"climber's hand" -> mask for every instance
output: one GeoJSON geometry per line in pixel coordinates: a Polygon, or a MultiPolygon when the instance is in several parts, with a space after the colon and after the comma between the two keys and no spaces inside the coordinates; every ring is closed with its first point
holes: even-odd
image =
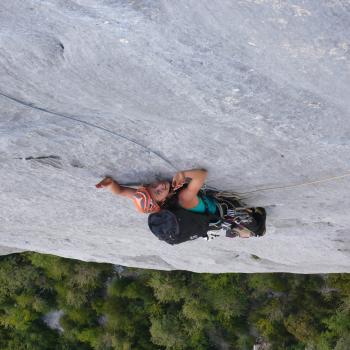
{"type": "Polygon", "coordinates": [[[183,186],[186,180],[184,173],[185,172],[179,171],[181,172],[177,172],[173,178],[172,182],[172,186],[174,189],[175,190],[183,186]]]}
{"type": "Polygon", "coordinates": [[[105,177],[102,181],[95,185],[97,189],[98,188],[101,188],[110,186],[113,182],[114,180],[110,177],[105,177]]]}

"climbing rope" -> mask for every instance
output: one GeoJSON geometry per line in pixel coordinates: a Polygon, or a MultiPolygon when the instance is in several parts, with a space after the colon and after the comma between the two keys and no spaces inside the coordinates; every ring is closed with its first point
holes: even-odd
{"type": "Polygon", "coordinates": [[[35,104],[26,102],[16,98],[0,92],[0,95],[4,97],[22,105],[28,108],[30,108],[44,112],[53,115],[75,121],[76,122],[82,123],[95,128],[102,130],[111,134],[127,140],[141,147],[146,150],[149,154],[153,154],[165,162],[177,171],[177,168],[169,161],[156,152],[139,143],[138,142],[127,137],[109,130],[105,128],[99,126],[79,119],[73,116],[68,115],[51,111],[41,107],[36,106],[35,104]]]}
{"type": "MultiPolygon", "coordinates": [[[[177,168],[168,160],[156,152],[143,145],[132,139],[99,126],[79,119],[73,116],[68,115],[51,111],[41,107],[36,106],[35,104],[26,102],[6,94],[0,92],[0,95],[24,106],[30,108],[44,112],[53,115],[71,120],[82,123],[95,128],[102,130],[118,137],[123,138],[141,147],[149,153],[154,155],[161,159],[177,171],[177,168]]],[[[279,189],[285,189],[308,185],[318,183],[334,180],[350,176],[350,172],[345,173],[345,174],[307,182],[299,184],[290,185],[284,186],[279,186],[259,189],[251,191],[243,192],[239,192],[221,191],[213,187],[206,185],[203,186],[203,189],[213,190],[216,192],[216,196],[222,197],[226,197],[243,198],[243,196],[253,193],[268,191],[279,189]]]]}
{"type": "Polygon", "coordinates": [[[306,182],[298,184],[284,186],[280,186],[265,188],[244,192],[239,192],[221,191],[216,189],[216,188],[205,185],[205,189],[213,190],[217,192],[216,194],[217,196],[226,197],[238,198],[242,199],[243,197],[244,196],[253,193],[268,191],[279,189],[285,189],[308,185],[334,180],[350,176],[350,172],[348,172],[342,175],[329,177],[322,179],[306,182]]]}
{"type": "Polygon", "coordinates": [[[252,193],[266,191],[278,189],[284,189],[297,187],[307,185],[324,182],[338,179],[350,176],[350,172],[348,172],[342,175],[330,177],[313,181],[306,182],[304,183],[291,185],[285,186],[272,187],[268,188],[259,189],[251,191],[240,193],[240,195],[244,195],[252,193]]]}

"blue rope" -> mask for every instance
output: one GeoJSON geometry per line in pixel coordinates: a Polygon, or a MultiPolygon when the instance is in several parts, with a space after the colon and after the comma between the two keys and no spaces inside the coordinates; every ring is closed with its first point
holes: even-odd
{"type": "Polygon", "coordinates": [[[146,150],[149,154],[153,154],[157,156],[157,157],[161,159],[177,171],[177,168],[168,160],[155,151],[152,150],[143,145],[138,142],[127,137],[109,130],[105,128],[99,126],[79,119],[75,117],[59,113],[54,112],[41,107],[36,106],[35,104],[26,102],[16,98],[0,92],[0,95],[15,102],[20,104],[29,108],[35,109],[49,114],[76,121],[101,130],[109,133],[116,136],[127,140],[132,143],[136,144],[146,150]]]}

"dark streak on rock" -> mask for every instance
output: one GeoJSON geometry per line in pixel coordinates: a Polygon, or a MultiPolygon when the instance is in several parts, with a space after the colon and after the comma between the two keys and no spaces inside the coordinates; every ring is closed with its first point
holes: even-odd
{"type": "Polygon", "coordinates": [[[251,253],[251,257],[256,260],[260,260],[260,257],[256,255],[252,254],[251,253]]]}
{"type": "MultiPolygon", "coordinates": [[[[49,156],[44,156],[36,157],[32,157],[32,156],[24,158],[26,160],[39,159],[49,159],[47,158],[56,159],[62,159],[58,156],[51,155],[49,156]]],[[[19,158],[22,159],[23,159],[23,158],[19,158]]]]}
{"type": "Polygon", "coordinates": [[[78,168],[84,168],[84,164],[83,166],[79,161],[75,160],[70,163],[71,165],[72,166],[78,168]]]}

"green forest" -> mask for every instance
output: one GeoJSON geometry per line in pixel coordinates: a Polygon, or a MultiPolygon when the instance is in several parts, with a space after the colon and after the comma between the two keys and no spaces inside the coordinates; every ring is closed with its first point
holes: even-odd
{"type": "Polygon", "coordinates": [[[0,350],[93,350],[119,350],[192,349],[199,350],[222,349],[253,349],[254,344],[264,343],[264,349],[348,350],[350,346],[350,274],[306,275],[280,273],[260,274],[202,274],[183,271],[162,271],[125,268],[120,272],[112,264],[86,262],[30,252],[0,256],[0,350]],[[64,313],[60,319],[61,330],[51,329],[44,321],[44,315],[59,309],[64,313]]]}

